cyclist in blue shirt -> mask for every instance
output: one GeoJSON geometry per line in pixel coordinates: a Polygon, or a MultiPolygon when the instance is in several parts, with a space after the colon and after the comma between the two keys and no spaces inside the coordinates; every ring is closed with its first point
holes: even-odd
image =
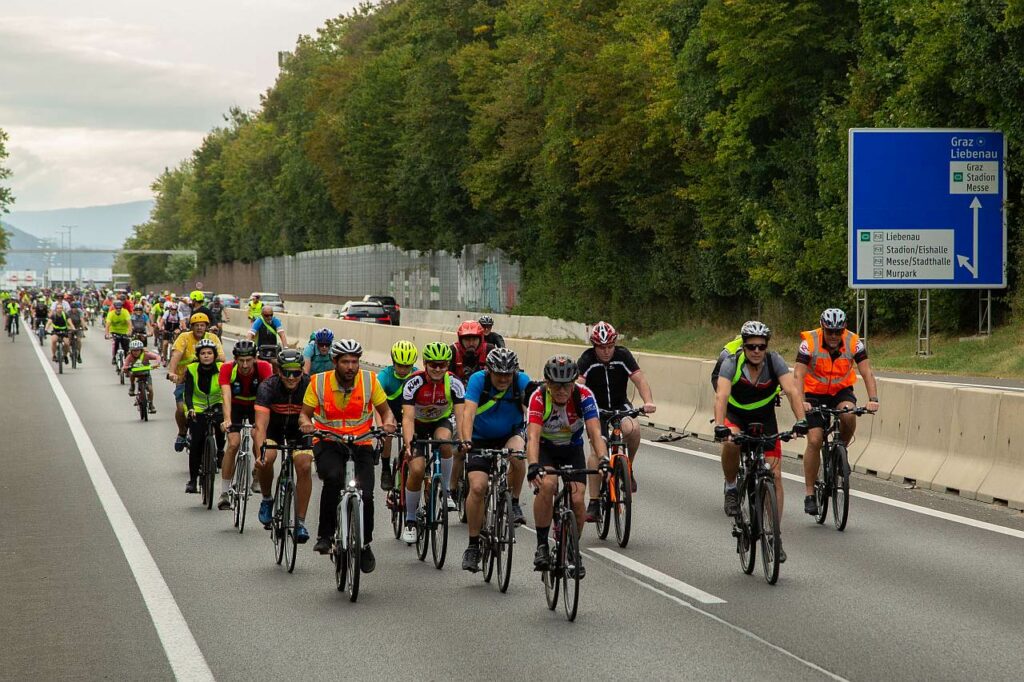
{"type": "MultiPolygon", "coordinates": [[[[382,368],[378,374],[378,380],[387,397],[388,404],[392,411],[400,428],[402,423],[402,410],[403,400],[402,393],[406,382],[418,369],[415,365],[418,355],[418,350],[412,342],[405,340],[400,340],[392,346],[391,351],[392,365],[382,368]]],[[[392,436],[388,436],[384,439],[381,456],[381,468],[380,485],[382,490],[389,491],[394,485],[394,478],[390,460],[392,436]]]]}
{"type": "MultiPolygon", "coordinates": [[[[489,475],[494,460],[473,455],[474,450],[508,448],[522,451],[525,445],[524,435],[526,400],[529,394],[530,377],[520,370],[516,353],[509,348],[495,348],[487,354],[485,369],[472,373],[467,384],[463,417],[458,424],[461,440],[470,443],[466,464],[469,491],[466,503],[466,517],[469,535],[469,544],[463,558],[463,570],[477,572],[480,568],[479,536],[483,520],[489,475]]],[[[525,466],[523,460],[512,458],[509,477],[512,494],[512,516],[515,523],[522,524],[526,521],[518,500],[525,477],[525,466]]]]}
{"type": "Polygon", "coordinates": [[[309,342],[303,350],[304,364],[304,373],[308,376],[315,374],[334,370],[334,365],[330,356],[330,347],[334,340],[334,332],[327,328],[321,328],[313,333],[309,342]]]}

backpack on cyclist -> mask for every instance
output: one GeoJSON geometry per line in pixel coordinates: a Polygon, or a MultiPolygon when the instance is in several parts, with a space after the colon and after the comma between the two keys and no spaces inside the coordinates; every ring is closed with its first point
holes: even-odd
{"type": "Polygon", "coordinates": [[[739,366],[742,362],[742,337],[736,334],[736,337],[724,345],[711,374],[711,384],[713,391],[717,391],[717,381],[719,377],[722,364],[728,357],[735,357],[739,366]]]}

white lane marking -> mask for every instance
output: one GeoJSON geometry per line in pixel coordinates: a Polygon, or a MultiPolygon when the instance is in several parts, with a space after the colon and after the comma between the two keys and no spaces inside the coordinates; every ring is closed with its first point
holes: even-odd
{"type": "Polygon", "coordinates": [[[591,547],[590,551],[615,563],[627,570],[655,581],[675,592],[682,594],[702,603],[709,604],[722,604],[727,602],[718,597],[648,566],[607,548],[597,548],[591,547]]]}
{"type": "MultiPolygon", "coordinates": [[[[982,521],[905,502],[891,499],[881,496],[851,489],[850,496],[862,499],[928,516],[1017,538],[1024,539],[1024,530],[1020,530],[982,521]]],[[[720,461],[718,456],[690,449],[642,439],[643,443],[656,447],[671,450],[714,461],[720,461]]],[[[783,478],[803,483],[803,477],[783,471],[783,478]]]]}
{"type": "MultiPolygon", "coordinates": [[[[825,676],[838,682],[849,682],[844,678],[765,639],[751,631],[730,622],[696,605],[682,599],[677,595],[665,591],[628,573],[617,566],[605,564],[607,568],[639,586],[651,591],[712,620],[775,651],[825,676]]],[[[581,551],[585,555],[592,553],[596,554],[611,551],[592,547],[581,551]]],[[[674,581],[671,577],[629,559],[626,560],[674,581]]],[[[528,526],[522,526],[526,530],[535,534],[535,529],[528,526]]],[[[722,599],[711,603],[725,603],[722,599]]],[[[715,599],[712,595],[707,595],[715,599]]]]}
{"type": "Polygon", "coordinates": [[[213,681],[214,677],[195,639],[157,565],[113,484],[97,452],[72,403],[40,346],[32,344],[65,417],[97,495],[121,547],[147,607],[172,670],[177,680],[198,682],[213,681]]]}

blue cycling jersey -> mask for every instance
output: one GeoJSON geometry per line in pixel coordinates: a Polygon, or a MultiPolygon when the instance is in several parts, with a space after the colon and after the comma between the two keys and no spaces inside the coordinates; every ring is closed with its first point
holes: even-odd
{"type": "Polygon", "coordinates": [[[310,375],[333,370],[334,365],[329,352],[325,354],[320,353],[314,340],[307,344],[303,351],[303,357],[311,359],[310,375]]]}
{"type": "MultiPolygon", "coordinates": [[[[491,440],[510,437],[521,430],[525,422],[523,409],[525,396],[530,380],[529,376],[520,370],[514,383],[501,397],[496,399],[492,407],[476,414],[473,424],[473,439],[491,440]]],[[[465,399],[473,402],[482,408],[497,396],[498,391],[486,381],[486,370],[480,370],[471,375],[468,381],[465,399]]]]}

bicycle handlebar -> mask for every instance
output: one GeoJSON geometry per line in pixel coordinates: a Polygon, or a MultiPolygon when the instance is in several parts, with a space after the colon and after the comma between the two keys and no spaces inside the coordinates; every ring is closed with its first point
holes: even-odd
{"type": "Polygon", "coordinates": [[[516,450],[508,448],[501,449],[489,449],[471,450],[470,452],[475,456],[487,458],[506,457],[523,460],[526,458],[524,450],[516,450]]]}
{"type": "Polygon", "coordinates": [[[817,406],[807,411],[807,414],[816,413],[822,415],[832,415],[853,414],[856,416],[861,416],[865,414],[874,414],[865,407],[860,406],[856,407],[848,407],[840,409],[835,409],[824,406],[817,406]]]}
{"type": "Polygon", "coordinates": [[[442,446],[446,445],[461,446],[469,441],[434,439],[412,439],[412,446],[423,445],[438,445],[442,446]]]}
{"type": "Polygon", "coordinates": [[[349,445],[372,438],[380,440],[393,434],[386,431],[380,428],[373,428],[365,433],[356,435],[355,434],[341,435],[331,432],[319,430],[315,430],[311,433],[307,434],[307,438],[317,438],[345,445],[349,445]]]}
{"type": "Polygon", "coordinates": [[[602,418],[614,419],[631,418],[647,415],[643,407],[624,410],[599,410],[599,416],[602,418]]]}
{"type": "Polygon", "coordinates": [[[744,433],[733,434],[731,437],[732,442],[738,445],[755,445],[760,444],[769,445],[773,444],[776,439],[787,442],[798,436],[792,431],[785,431],[770,435],[754,436],[744,433]]]}

